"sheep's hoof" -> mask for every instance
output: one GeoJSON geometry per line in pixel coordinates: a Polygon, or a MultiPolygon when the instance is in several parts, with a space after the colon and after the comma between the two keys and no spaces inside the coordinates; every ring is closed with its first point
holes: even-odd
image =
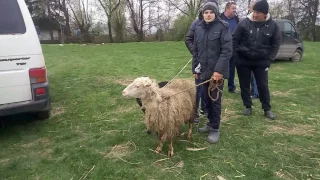
{"type": "Polygon", "coordinates": [[[168,151],[168,157],[173,157],[174,156],[174,152],[172,151],[168,151]]]}
{"type": "Polygon", "coordinates": [[[158,146],[155,151],[156,153],[160,153],[162,150],[160,146],[158,146]]]}
{"type": "Polygon", "coordinates": [[[147,134],[151,134],[151,130],[147,130],[147,134]]]}
{"type": "Polygon", "coordinates": [[[187,140],[190,141],[191,141],[192,137],[193,136],[189,134],[187,137],[187,140]]]}

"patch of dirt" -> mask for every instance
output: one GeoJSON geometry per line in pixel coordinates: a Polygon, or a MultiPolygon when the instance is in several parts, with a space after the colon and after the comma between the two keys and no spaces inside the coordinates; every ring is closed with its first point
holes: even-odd
{"type": "Polygon", "coordinates": [[[51,149],[44,149],[40,151],[37,151],[35,154],[35,156],[39,157],[37,156],[44,157],[49,157],[50,158],[53,152],[53,150],[51,149]]]}
{"type": "Polygon", "coordinates": [[[114,109],[116,110],[112,112],[116,114],[123,113],[127,113],[135,111],[140,108],[138,106],[138,104],[136,107],[132,106],[121,106],[116,109],[114,109]]]}
{"type": "Polygon", "coordinates": [[[279,66],[274,66],[273,65],[272,70],[283,70],[283,68],[279,66]]]}
{"type": "Polygon", "coordinates": [[[126,142],[128,143],[116,145],[112,147],[111,151],[107,153],[103,152],[101,152],[99,153],[105,157],[114,158],[122,157],[127,155],[135,151],[136,150],[136,146],[135,144],[131,142],[126,142]]]}
{"type": "Polygon", "coordinates": [[[276,125],[272,126],[269,126],[267,130],[264,133],[264,135],[277,133],[281,134],[294,135],[309,136],[313,136],[316,131],[311,125],[294,124],[293,127],[288,127],[276,125]]]}
{"type": "Polygon", "coordinates": [[[107,80],[108,82],[108,78],[106,77],[98,76],[100,77],[96,77],[96,80],[98,84],[104,84],[107,80]]]}
{"type": "Polygon", "coordinates": [[[227,98],[223,98],[222,101],[222,105],[227,107],[236,103],[237,101],[235,99],[227,98]]]}
{"type": "Polygon", "coordinates": [[[47,138],[41,138],[36,140],[35,140],[26,144],[22,144],[21,147],[26,148],[28,148],[40,145],[45,146],[49,144],[50,142],[51,141],[47,138]]]}
{"type": "Polygon", "coordinates": [[[305,77],[301,75],[292,74],[294,75],[291,75],[291,79],[303,79],[305,77]]]}
{"type": "Polygon", "coordinates": [[[116,78],[115,83],[126,86],[133,82],[134,79],[117,79],[116,78]]]}
{"type": "Polygon", "coordinates": [[[5,164],[6,163],[11,159],[0,159],[0,164],[5,164]]]}
{"type": "Polygon", "coordinates": [[[65,111],[65,107],[61,106],[53,106],[52,110],[51,114],[52,112],[52,116],[58,116],[64,113],[65,111]]]}
{"type": "Polygon", "coordinates": [[[236,119],[240,117],[242,116],[236,114],[237,112],[238,111],[233,111],[227,108],[222,112],[222,121],[228,121],[230,119],[236,119]]]}
{"type": "Polygon", "coordinates": [[[290,91],[284,92],[277,91],[273,91],[271,94],[274,96],[282,97],[286,97],[296,95],[292,93],[291,94],[291,89],[290,91]]]}
{"type": "Polygon", "coordinates": [[[284,171],[281,169],[275,173],[277,176],[283,179],[287,180],[291,180],[292,178],[293,177],[289,175],[288,172],[284,171]]]}

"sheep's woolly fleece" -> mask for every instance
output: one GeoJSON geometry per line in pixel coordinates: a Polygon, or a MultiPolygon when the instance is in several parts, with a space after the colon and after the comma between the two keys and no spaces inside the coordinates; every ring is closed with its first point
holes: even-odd
{"type": "Polygon", "coordinates": [[[158,133],[160,136],[166,134],[167,139],[175,136],[180,133],[180,129],[183,124],[187,122],[192,122],[195,117],[195,110],[196,92],[193,81],[184,79],[177,79],[164,88],[158,88],[157,82],[153,81],[152,82],[149,95],[142,99],[143,104],[146,108],[145,116],[145,120],[147,128],[158,133]],[[184,92],[178,93],[188,88],[192,88],[184,92]],[[165,98],[170,97],[169,100],[165,98]]]}

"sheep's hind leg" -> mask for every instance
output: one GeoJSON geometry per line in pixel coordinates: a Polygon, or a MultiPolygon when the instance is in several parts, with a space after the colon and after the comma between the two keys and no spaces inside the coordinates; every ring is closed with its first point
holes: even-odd
{"type": "Polygon", "coordinates": [[[169,151],[168,152],[168,157],[173,157],[174,153],[173,142],[173,137],[170,137],[170,141],[169,139],[170,143],[169,141],[168,146],[169,151]]]}
{"type": "Polygon", "coordinates": [[[163,142],[166,138],[166,134],[162,135],[163,136],[159,135],[158,136],[159,140],[158,145],[155,151],[158,153],[160,153],[162,151],[163,143],[163,142]]]}
{"type": "Polygon", "coordinates": [[[192,134],[193,122],[189,122],[189,130],[187,136],[187,140],[189,140],[190,141],[192,137],[192,134]]]}

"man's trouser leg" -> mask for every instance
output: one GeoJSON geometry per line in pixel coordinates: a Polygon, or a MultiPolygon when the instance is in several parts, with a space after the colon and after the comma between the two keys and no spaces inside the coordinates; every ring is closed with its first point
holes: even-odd
{"type": "Polygon", "coordinates": [[[234,83],[235,73],[235,57],[233,57],[230,59],[229,66],[229,71],[228,86],[228,91],[232,91],[236,89],[235,82],[234,83]]]}
{"type": "MultiPolygon", "coordinates": [[[[202,88],[201,90],[202,87],[201,86],[197,86],[196,89],[196,110],[195,108],[196,117],[199,117],[199,113],[198,112],[200,100],[202,92],[201,93],[202,88]]],[[[202,82],[200,79],[195,79],[195,84],[197,85],[202,82]]]]}
{"type": "Polygon", "coordinates": [[[259,97],[257,96],[259,96],[259,94],[258,90],[255,76],[253,74],[252,78],[253,76],[253,96],[259,97]]]}
{"type": "Polygon", "coordinates": [[[250,86],[251,74],[251,70],[250,66],[246,65],[237,65],[237,70],[238,76],[241,92],[241,96],[243,103],[244,106],[248,108],[252,106],[252,101],[250,95],[250,86]]]}
{"type": "Polygon", "coordinates": [[[268,85],[268,71],[269,67],[267,66],[263,67],[255,67],[253,70],[254,75],[256,79],[257,88],[258,88],[260,102],[262,103],[262,109],[266,110],[270,110],[271,109],[270,102],[270,95],[268,85]]]}
{"type": "MultiPolygon", "coordinates": [[[[222,92],[221,92],[220,91],[217,99],[217,95],[218,89],[211,91],[211,97],[218,100],[214,101],[209,97],[208,93],[208,89],[209,83],[205,83],[207,84],[204,84],[203,89],[205,93],[203,93],[204,95],[204,97],[207,102],[207,104],[206,108],[208,112],[208,119],[209,121],[207,125],[211,127],[213,129],[218,129],[220,128],[221,114],[221,104],[222,92]]],[[[221,83],[223,84],[219,86],[219,89],[222,91],[223,89],[224,83],[221,83]]]]}

